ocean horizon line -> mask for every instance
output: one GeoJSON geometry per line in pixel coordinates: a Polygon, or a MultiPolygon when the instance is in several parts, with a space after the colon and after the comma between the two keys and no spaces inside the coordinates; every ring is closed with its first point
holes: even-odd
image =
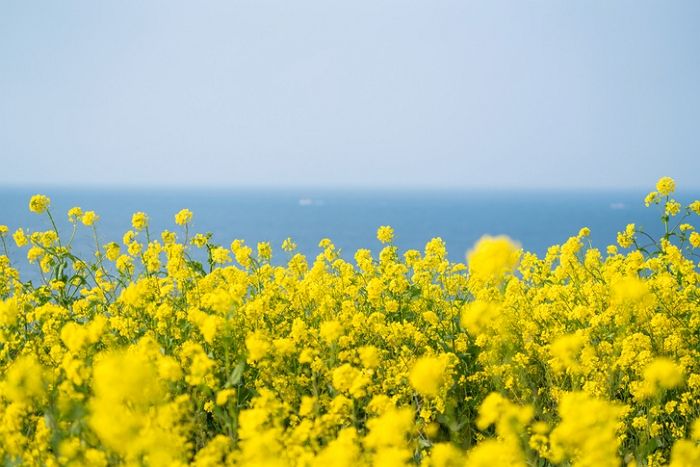
{"type": "MultiPolygon", "coordinates": [[[[140,192],[270,192],[303,192],[345,193],[349,192],[360,193],[464,193],[493,194],[526,193],[541,194],[554,193],[591,194],[624,193],[633,194],[646,194],[649,190],[649,186],[597,187],[573,186],[455,186],[450,185],[444,186],[422,185],[415,186],[403,185],[268,185],[261,184],[237,185],[214,184],[210,185],[198,184],[174,184],[118,183],[96,184],[43,183],[35,182],[27,183],[1,182],[0,191],[20,191],[54,190],[64,192],[97,191],[104,192],[113,192],[126,190],[140,192]]],[[[676,193],[680,195],[700,193],[700,186],[680,188],[676,193]]]]}

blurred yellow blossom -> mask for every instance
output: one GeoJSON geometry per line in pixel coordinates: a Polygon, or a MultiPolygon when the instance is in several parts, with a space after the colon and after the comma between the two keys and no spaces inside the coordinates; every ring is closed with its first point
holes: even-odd
{"type": "Polygon", "coordinates": [[[520,250],[519,246],[506,236],[484,236],[476,243],[474,247],[467,255],[467,262],[469,267],[469,271],[472,276],[483,279],[494,279],[511,272],[516,268],[520,257],[520,250]]]}
{"type": "Polygon", "coordinates": [[[421,394],[427,396],[437,396],[445,381],[446,362],[444,358],[436,357],[421,357],[414,365],[410,373],[409,378],[412,387],[421,394]]]}
{"type": "Polygon", "coordinates": [[[29,204],[29,211],[40,214],[46,212],[50,205],[50,198],[44,195],[38,194],[31,197],[29,204]]]}

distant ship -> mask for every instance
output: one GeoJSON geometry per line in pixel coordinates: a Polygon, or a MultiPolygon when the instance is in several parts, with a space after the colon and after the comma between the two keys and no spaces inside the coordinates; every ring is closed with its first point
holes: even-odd
{"type": "Polygon", "coordinates": [[[326,203],[323,200],[310,198],[300,198],[298,201],[299,206],[305,207],[308,206],[322,206],[326,203]]]}

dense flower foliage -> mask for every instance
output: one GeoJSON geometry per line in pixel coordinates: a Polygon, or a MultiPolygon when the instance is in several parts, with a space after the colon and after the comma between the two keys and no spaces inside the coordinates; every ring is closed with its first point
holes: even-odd
{"type": "Polygon", "coordinates": [[[605,253],[587,245],[587,227],[539,258],[505,237],[483,237],[467,255],[467,262],[450,263],[442,239],[430,240],[423,251],[398,252],[391,227],[382,225],[376,234],[383,247],[377,258],[368,250],[356,251],[353,262],[344,261],[330,239],[322,240],[317,258],[302,257],[291,238],[282,243],[282,259],[272,262],[273,248],[268,242],[252,248],[239,239],[224,247],[213,242],[213,235],[192,232],[193,213],[185,208],[174,216],[177,231],[151,235],[148,215],[138,211],[120,242],[98,242],[99,215],[76,207],[67,212],[74,229],[90,229],[97,243],[94,259],[77,258],[70,239],[60,235],[54,224],[49,197],[33,196],[28,209],[50,220],[51,230],[34,232],[0,226],[3,254],[0,258],[0,457],[5,465],[292,465],[299,466],[412,465],[571,465],[700,465],[700,294],[697,250],[700,240],[691,223],[700,212],[700,201],[684,207],[672,199],[676,182],[664,176],[644,203],[659,210],[665,233],[657,240],[629,224],[605,253]],[[25,282],[8,258],[12,247],[25,249],[28,262],[41,270],[43,284],[25,282]]]}

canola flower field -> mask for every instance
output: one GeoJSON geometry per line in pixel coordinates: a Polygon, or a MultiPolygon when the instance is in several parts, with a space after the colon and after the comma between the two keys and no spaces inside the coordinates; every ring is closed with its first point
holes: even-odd
{"type": "Polygon", "coordinates": [[[175,215],[173,231],[150,232],[148,215],[136,212],[121,242],[103,243],[99,236],[99,215],[76,207],[67,212],[74,234],[59,235],[47,195],[32,196],[28,209],[45,218],[49,230],[32,232],[0,225],[0,415],[0,457],[4,465],[197,465],[345,466],[368,465],[490,466],[509,465],[547,466],[700,465],[700,273],[698,267],[700,236],[693,226],[700,215],[700,200],[684,206],[673,199],[675,181],[664,176],[644,201],[650,209],[657,209],[666,234],[654,239],[630,224],[619,233],[616,243],[603,252],[587,244],[587,227],[540,258],[505,237],[483,237],[459,264],[447,261],[444,241],[435,237],[420,251],[398,252],[391,227],[380,227],[376,235],[383,248],[376,259],[368,250],[357,250],[352,263],[342,259],[330,239],[321,240],[317,258],[304,258],[288,238],[272,265],[272,245],[260,242],[255,249],[236,239],[229,247],[215,244],[211,234],[193,233],[193,214],[185,208],[175,215]],[[43,284],[26,283],[9,258],[11,249],[24,248],[29,266],[41,270],[43,284]],[[94,257],[78,258],[70,248],[76,229],[91,229],[95,239],[94,257]]]}

